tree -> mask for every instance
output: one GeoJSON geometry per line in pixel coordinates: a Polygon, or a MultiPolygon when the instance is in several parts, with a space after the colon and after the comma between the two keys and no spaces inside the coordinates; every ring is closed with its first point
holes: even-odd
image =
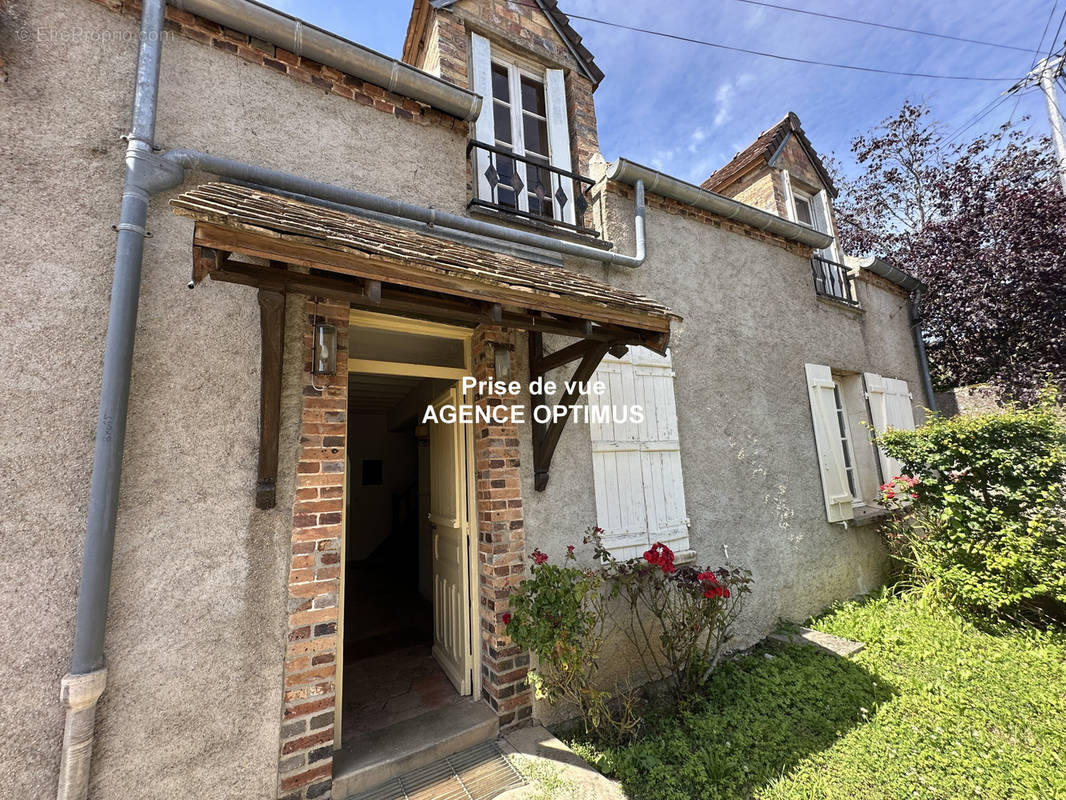
{"type": "Polygon", "coordinates": [[[927,107],[906,102],[897,115],[854,141],[851,148],[860,171],[856,177],[840,179],[842,202],[837,216],[842,245],[851,252],[883,256],[927,284],[920,303],[931,368],[937,389],[983,382],[994,383],[1004,398],[1031,401],[1048,378],[1066,387],[1066,200],[1057,181],[1056,163],[1049,139],[1032,137],[1009,125],[964,144],[947,147],[927,107]]]}

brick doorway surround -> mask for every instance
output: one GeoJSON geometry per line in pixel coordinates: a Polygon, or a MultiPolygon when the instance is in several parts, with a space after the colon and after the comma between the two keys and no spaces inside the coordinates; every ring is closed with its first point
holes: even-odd
{"type": "MultiPolygon", "coordinates": [[[[335,738],[336,676],[340,643],[337,634],[340,581],[348,402],[347,346],[349,305],[321,299],[317,306],[318,320],[337,326],[337,375],[314,377],[321,391],[312,387],[310,370],[311,334],[317,304],[309,298],[306,304],[300,454],[297,465],[288,585],[288,619],[279,751],[278,797],[287,800],[330,797],[335,738]]],[[[502,621],[509,586],[523,574],[525,552],[517,426],[484,423],[474,428],[477,555],[477,579],[478,619],[472,621],[480,641],[481,697],[498,713],[501,730],[530,721],[533,701],[527,679],[529,656],[506,638],[502,621]]],[[[496,327],[478,326],[472,336],[472,373],[479,381],[493,377],[495,348],[514,347],[514,332],[496,327]]],[[[476,405],[489,406],[513,401],[493,394],[474,397],[476,405]]]]}

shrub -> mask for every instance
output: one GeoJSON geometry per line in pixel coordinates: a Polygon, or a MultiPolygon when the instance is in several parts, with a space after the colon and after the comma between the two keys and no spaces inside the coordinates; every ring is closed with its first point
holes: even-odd
{"type": "Polygon", "coordinates": [[[621,597],[629,612],[617,622],[640,658],[645,672],[651,679],[666,682],[680,699],[696,691],[707,681],[718,662],[740,610],[743,596],[750,591],[751,574],[745,570],[721,568],[717,570],[688,566],[674,567],[674,553],[666,546],[658,542],[639,558],[617,561],[596,538],[596,555],[604,565],[604,572],[612,597],[621,597]]]}
{"type": "Polygon", "coordinates": [[[584,540],[594,542],[597,568],[578,568],[573,546],[568,547],[564,566],[548,564],[548,557],[537,549],[532,555],[531,575],[510,593],[510,610],[503,618],[508,636],[518,645],[531,651],[539,660],[530,677],[538,695],[553,703],[564,700],[576,705],[587,731],[606,741],[625,741],[635,736],[640,724],[636,692],[627,685],[615,685],[610,691],[599,688],[596,680],[602,647],[616,625],[634,646],[649,679],[666,681],[681,696],[704,685],[718,661],[751,579],[747,571],[674,566],[674,553],[658,542],[640,558],[618,561],[600,544],[599,529],[593,529],[584,540]],[[608,613],[621,597],[630,613],[608,613]]]}
{"type": "Polygon", "coordinates": [[[608,618],[603,576],[598,570],[577,568],[573,545],[566,555],[567,566],[548,564],[548,557],[538,549],[531,554],[530,576],[510,594],[510,612],[503,615],[507,633],[514,642],[537,656],[537,666],[529,674],[537,695],[554,704],[562,700],[572,703],[578,710],[588,733],[598,731],[608,739],[626,740],[636,729],[640,721],[632,697],[624,694],[613,703],[612,693],[596,687],[600,653],[606,638],[605,626],[608,618]]]}
{"type": "Polygon", "coordinates": [[[1012,408],[992,413],[946,419],[935,416],[917,431],[890,430],[878,437],[878,443],[903,465],[906,475],[896,477],[883,487],[883,501],[902,510],[896,524],[888,526],[889,543],[916,580],[932,585],[960,610],[988,618],[1066,621],[1066,517],[1063,492],[1066,479],[1066,429],[1053,392],[1047,391],[1037,405],[1024,411],[1012,408]]]}

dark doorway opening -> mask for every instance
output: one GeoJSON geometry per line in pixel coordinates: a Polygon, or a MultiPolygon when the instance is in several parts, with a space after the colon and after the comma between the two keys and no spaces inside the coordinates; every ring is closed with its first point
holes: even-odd
{"type": "Polygon", "coordinates": [[[433,657],[432,555],[429,522],[429,451],[426,430],[419,424],[426,405],[451,382],[417,377],[355,374],[350,377],[348,454],[349,478],[346,514],[342,719],[342,738],[346,742],[455,703],[462,699],[433,657]]]}

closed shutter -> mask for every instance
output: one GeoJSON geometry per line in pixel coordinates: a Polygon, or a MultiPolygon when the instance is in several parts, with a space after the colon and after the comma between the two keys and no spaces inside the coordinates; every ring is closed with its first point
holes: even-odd
{"type": "Polygon", "coordinates": [[[821,475],[824,500],[828,521],[837,522],[853,518],[853,498],[848,484],[840,426],[834,389],[835,385],[830,368],[824,365],[805,364],[814,433],[821,475]]]}
{"type": "MultiPolygon", "coordinates": [[[[907,382],[898,379],[886,378],[874,373],[864,373],[863,378],[871,415],[871,422],[877,435],[881,434],[889,428],[910,430],[915,427],[911,402],[911,396],[907,382]]],[[[889,482],[895,477],[901,474],[902,468],[899,461],[889,456],[878,446],[877,451],[881,469],[883,482],[889,482]]]]}
{"type": "MultiPolygon", "coordinates": [[[[568,128],[564,73],[561,69],[546,69],[545,74],[545,95],[550,165],[568,172],[572,171],[571,164],[570,140],[568,128]]],[[[561,219],[570,224],[576,224],[576,214],[574,200],[575,185],[572,179],[553,174],[552,179],[553,204],[562,207],[561,219]],[[561,188],[565,198],[565,203],[560,203],[554,192],[561,188]]]]}
{"type": "MultiPolygon", "coordinates": [[[[491,145],[495,142],[494,121],[493,117],[494,107],[492,91],[491,56],[490,43],[488,39],[475,33],[471,33],[471,61],[473,76],[473,91],[483,99],[479,115],[474,125],[475,140],[491,145]]],[[[477,197],[490,202],[493,197],[491,184],[485,174],[490,164],[490,154],[486,151],[476,148],[474,161],[475,177],[477,184],[477,197]]]]}
{"type": "Polygon", "coordinates": [[[623,359],[606,356],[591,380],[602,382],[607,389],[603,396],[589,395],[589,404],[595,416],[590,428],[598,525],[604,529],[604,543],[617,558],[638,557],[652,542],[661,541],[676,552],[688,550],[689,542],[673,382],[674,374],[669,356],[660,356],[644,348],[632,347],[623,359]],[[620,417],[631,406],[642,406],[645,418],[638,423],[620,417]],[[597,411],[603,421],[595,421],[597,411]]]}

